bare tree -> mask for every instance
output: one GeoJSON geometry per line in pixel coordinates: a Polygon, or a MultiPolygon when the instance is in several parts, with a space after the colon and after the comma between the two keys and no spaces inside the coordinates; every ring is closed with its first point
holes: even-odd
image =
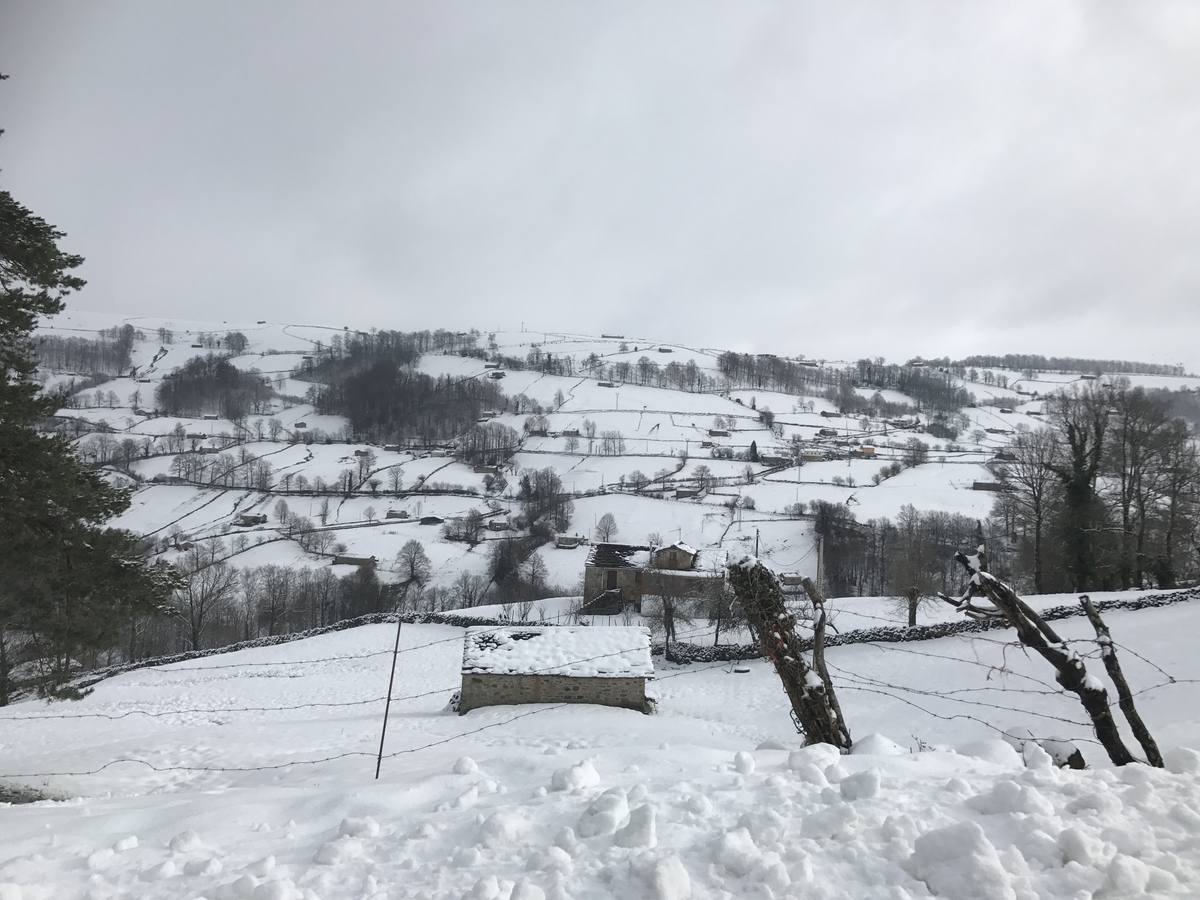
{"type": "Polygon", "coordinates": [[[595,527],[596,536],[598,541],[609,542],[618,533],[618,526],[614,516],[610,513],[606,513],[601,516],[595,527]]]}
{"type": "Polygon", "coordinates": [[[192,649],[203,649],[206,631],[212,620],[222,610],[235,594],[238,586],[238,571],[219,559],[225,548],[220,541],[205,542],[196,542],[178,565],[187,580],[177,593],[177,601],[187,625],[192,649]]]}
{"type": "Polygon", "coordinates": [[[401,604],[406,602],[411,592],[419,592],[429,581],[432,574],[432,565],[420,542],[413,539],[406,542],[399,551],[394,562],[394,567],[398,580],[401,604]]]}
{"type": "Polygon", "coordinates": [[[1055,481],[1052,465],[1057,464],[1059,452],[1056,437],[1050,429],[1043,428],[1018,436],[1010,447],[1010,455],[1014,457],[999,472],[1000,481],[1009,489],[1007,494],[1031,529],[1033,548],[1033,580],[1035,593],[1043,593],[1043,542],[1046,526],[1051,509],[1052,491],[1055,481]]]}
{"type": "MultiPolygon", "coordinates": [[[[1003,617],[1014,627],[1021,644],[1035,651],[1050,663],[1056,671],[1056,682],[1065,690],[1076,694],[1092,722],[1094,733],[1114,764],[1120,766],[1137,761],[1124,742],[1112,713],[1107,690],[1099,680],[1089,675],[1079,654],[1071,650],[1057,633],[1005,583],[988,572],[986,550],[981,539],[975,554],[956,553],[956,559],[966,570],[969,577],[967,588],[959,598],[942,597],[960,612],[974,618],[1003,617]],[[988,607],[975,606],[971,600],[982,597],[988,602],[988,607]]],[[[1111,639],[1101,622],[1096,632],[1102,637],[1102,649],[1106,646],[1111,651],[1111,639]]]]}

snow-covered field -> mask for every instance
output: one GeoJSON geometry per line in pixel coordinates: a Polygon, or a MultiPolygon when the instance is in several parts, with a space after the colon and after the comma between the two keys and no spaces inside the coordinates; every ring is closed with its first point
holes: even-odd
{"type": "MultiPolygon", "coordinates": [[[[375,626],[128,673],[103,681],[83,701],[23,703],[0,710],[0,789],[17,784],[62,799],[0,808],[0,900],[79,898],[472,898],[476,900],[647,898],[1094,898],[1200,897],[1200,755],[1180,747],[1200,747],[1200,665],[1193,650],[1200,604],[1108,614],[1142,711],[1169,757],[1168,771],[1107,767],[1075,701],[1058,691],[1041,661],[1024,656],[1001,631],[917,643],[840,645],[827,654],[857,750],[844,758],[821,746],[801,750],[778,681],[767,663],[673,666],[656,657],[655,714],[585,706],[493,707],[458,716],[443,709],[458,684],[464,630],[440,625],[405,625],[380,780],[373,779],[394,629],[375,626]],[[999,737],[1017,727],[1043,738],[1076,741],[1095,769],[1059,771],[1033,748],[1023,758],[999,737]]],[[[421,540],[438,586],[487,569],[488,547],[448,542],[420,516],[461,517],[472,509],[514,513],[519,471],[552,466],[575,501],[570,531],[585,536],[610,512],[618,541],[685,540],[709,555],[757,553],[778,571],[816,573],[812,521],[781,515],[792,503],[845,502],[860,521],[896,514],[905,505],[986,517],[993,497],[970,486],[993,478],[984,463],[1012,436],[972,431],[1037,427],[1041,403],[1015,392],[1069,389],[1078,376],[1005,372],[1008,388],[964,383],[979,401],[1001,399],[1014,413],[986,406],[964,409],[972,423],[952,451],[926,435],[852,417],[823,417],[827,400],[763,391],[700,394],[627,384],[604,387],[585,373],[585,359],[692,363],[714,378],[720,351],[638,338],[498,331],[498,351],[521,359],[534,348],[575,359],[574,377],[511,370],[499,384],[509,397],[524,393],[548,410],[549,435],[525,437],[501,496],[484,496],[484,476],[445,456],[372,449],[375,484],[342,494],[283,494],[290,511],[326,523],[350,554],[378,557],[382,578],[405,541],[421,540]],[[742,476],[746,462],[714,459],[705,445],[777,454],[794,435],[813,443],[822,427],[877,448],[877,459],[815,462],[771,472],[755,464],[753,483],[724,483],[702,498],[674,500],[610,492],[634,470],[691,478],[700,464],[729,482],[742,476]],[[625,453],[604,457],[561,433],[588,423],[623,434],[625,453]],[[873,486],[872,477],[913,437],[931,445],[930,461],[873,486]],[[784,434],[774,437],[757,418],[767,406],[784,434]]],[[[297,479],[334,483],[368,445],[347,442],[348,421],[290,400],[308,389],[289,372],[343,328],[253,321],[212,323],[134,317],[146,336],[132,351],[138,378],[116,378],[80,393],[91,408],[59,411],[160,451],[177,425],[210,443],[239,431],[232,421],[141,416],[163,376],[199,353],[201,333],[244,332],[250,344],[233,363],[283,381],[268,413],[285,425],[280,441],[252,440],[229,450],[270,461],[272,490],[297,479]],[[326,433],[332,443],[288,444],[304,431],[326,433]],[[174,331],[174,343],[160,346],[158,328],[174,331]]],[[[244,533],[249,540],[232,565],[330,565],[277,531],[273,491],[145,483],[115,524],[156,537],[177,530],[199,540],[244,533]],[[235,517],[250,511],[273,514],[267,524],[241,529],[235,517]]],[[[840,631],[901,622],[904,614],[889,598],[832,599],[832,624],[840,631]]],[[[549,583],[577,593],[588,549],[538,548],[549,583]]],[[[429,354],[419,364],[431,375],[485,377],[481,359],[429,354]]],[[[47,332],[78,335],[119,324],[110,317],[72,311],[45,324],[47,332]]],[[[576,600],[563,596],[535,603],[530,621],[562,621],[576,600]]],[[[143,479],[171,475],[172,455],[152,455],[129,466],[143,479]]],[[[679,639],[712,643],[715,626],[701,620],[679,626],[679,639]]],[[[1057,623],[1068,641],[1090,638],[1084,619],[1057,623]]],[[[1184,386],[1197,380],[1132,376],[1134,384],[1184,386]]],[[[921,621],[952,620],[948,606],[921,610],[921,621]]],[[[1032,597],[1035,607],[1074,602],[1070,597],[1032,597]]],[[[70,383],[67,373],[47,372],[47,385],[70,383]]],[[[241,435],[262,437],[254,415],[241,435]]],[[[499,417],[520,432],[525,416],[499,417]]]]}
{"type": "MultiPolygon", "coordinates": [[[[139,897],[501,898],[938,897],[952,898],[1195,897],[1200,890],[1200,755],[1179,747],[1200,745],[1200,692],[1185,680],[1200,676],[1192,645],[1200,608],[1183,605],[1108,616],[1136,690],[1162,684],[1165,676],[1133,656],[1141,651],[1181,683],[1146,691],[1138,702],[1168,755],[1169,770],[1107,768],[1081,724],[1078,704],[1050,689],[1046,667],[1008,648],[1004,632],[911,644],[834,647],[828,654],[857,750],[841,758],[827,745],[801,749],[776,678],[764,661],[737,675],[727,664],[674,667],[656,657],[655,714],[586,706],[493,707],[458,716],[442,709],[459,680],[463,629],[405,625],[380,781],[373,779],[394,629],[376,626],[124,674],[99,684],[92,695],[75,703],[21,703],[0,712],[0,776],[65,799],[0,809],[0,897],[13,898],[139,897]],[[997,732],[1023,726],[1038,736],[1078,740],[1094,770],[1057,770],[1038,749],[1019,756],[997,732]]],[[[1068,639],[1086,634],[1085,620],[1059,622],[1068,639]]]]}

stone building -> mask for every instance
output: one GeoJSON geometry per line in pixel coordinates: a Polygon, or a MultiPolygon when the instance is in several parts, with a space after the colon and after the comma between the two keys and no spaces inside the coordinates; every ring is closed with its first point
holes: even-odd
{"type": "Polygon", "coordinates": [[[514,626],[509,628],[469,627],[464,642],[461,689],[458,710],[460,714],[483,706],[546,703],[587,703],[648,711],[645,689],[646,680],[653,677],[649,629],[643,627],[553,626],[539,627],[514,626]]]}
{"type": "Polygon", "coordinates": [[[580,612],[595,615],[617,615],[629,607],[640,612],[643,597],[667,595],[678,598],[701,598],[724,582],[723,567],[682,541],[671,545],[655,548],[643,546],[606,543],[594,544],[586,560],[584,578],[584,604],[580,612]]]}

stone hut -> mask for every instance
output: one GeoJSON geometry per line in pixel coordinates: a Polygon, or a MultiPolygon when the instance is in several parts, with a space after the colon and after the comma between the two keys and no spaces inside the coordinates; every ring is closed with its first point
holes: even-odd
{"type": "Polygon", "coordinates": [[[458,710],[460,714],[483,706],[548,703],[587,703],[647,711],[645,684],[653,675],[649,629],[642,626],[616,627],[579,626],[537,627],[514,626],[509,628],[469,627],[464,642],[461,690],[458,710]]]}
{"type": "Polygon", "coordinates": [[[584,604],[580,611],[592,615],[617,615],[629,607],[641,612],[644,596],[704,597],[723,584],[723,568],[683,541],[657,548],[607,543],[594,544],[587,558],[584,575],[584,604]]]}
{"type": "MultiPolygon", "coordinates": [[[[649,562],[651,548],[647,546],[610,543],[597,543],[592,545],[585,564],[584,581],[584,603],[590,603],[604,594],[615,608],[613,612],[619,612],[625,604],[639,604],[641,597],[640,573],[649,562]]],[[[592,614],[614,614],[597,608],[592,614]]]]}

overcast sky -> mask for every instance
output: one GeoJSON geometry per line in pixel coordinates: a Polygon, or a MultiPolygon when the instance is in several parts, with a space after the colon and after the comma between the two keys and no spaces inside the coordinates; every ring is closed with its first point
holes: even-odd
{"type": "Polygon", "coordinates": [[[635,334],[699,345],[842,357],[1023,351],[1200,363],[1200,4],[1193,2],[723,2],[149,2],[6,0],[0,11],[0,124],[0,184],[69,234],[68,247],[85,255],[88,284],[75,306],[117,313],[389,327],[504,327],[635,334]]]}

